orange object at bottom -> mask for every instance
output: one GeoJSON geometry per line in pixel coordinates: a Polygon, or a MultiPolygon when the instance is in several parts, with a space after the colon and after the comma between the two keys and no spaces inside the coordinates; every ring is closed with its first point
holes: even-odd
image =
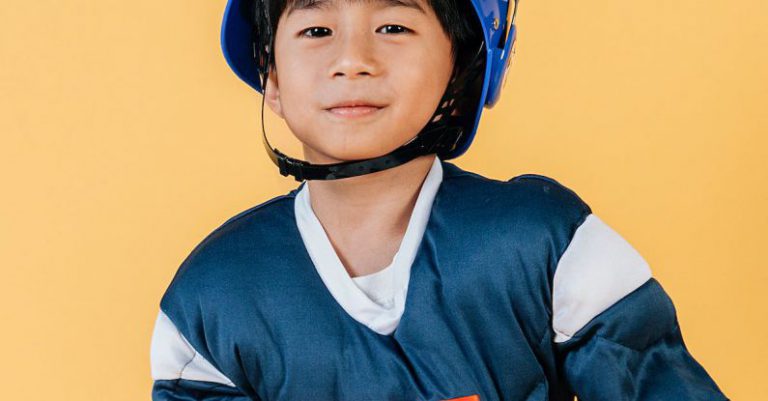
{"type": "Polygon", "coordinates": [[[442,401],[480,401],[480,399],[478,395],[470,395],[472,396],[467,396],[456,398],[455,398],[444,400],[442,401]]]}

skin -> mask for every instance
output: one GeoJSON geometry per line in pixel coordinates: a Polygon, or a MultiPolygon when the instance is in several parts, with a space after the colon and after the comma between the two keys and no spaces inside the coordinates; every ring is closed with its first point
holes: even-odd
{"type": "MultiPolygon", "coordinates": [[[[376,1],[357,1],[330,0],[319,7],[284,12],[279,21],[275,38],[275,68],[270,71],[265,90],[265,100],[273,112],[285,120],[292,132],[303,144],[304,158],[312,163],[324,164],[379,156],[390,152],[413,138],[432,116],[449,81],[453,67],[450,40],[433,11],[424,0],[411,0],[423,10],[376,1]],[[355,117],[345,117],[343,111],[355,113],[359,108],[329,110],[336,103],[360,98],[382,107],[373,112],[355,117]]],[[[307,181],[313,210],[322,224],[343,264],[352,277],[374,273],[388,266],[399,247],[420,189],[434,159],[434,154],[419,157],[405,164],[379,172],[344,179],[307,181]]]]}

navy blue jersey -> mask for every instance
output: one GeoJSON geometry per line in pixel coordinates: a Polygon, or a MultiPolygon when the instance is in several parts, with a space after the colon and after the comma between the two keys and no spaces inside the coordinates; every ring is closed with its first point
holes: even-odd
{"type": "Polygon", "coordinates": [[[297,229],[294,212],[297,189],[235,215],[207,236],[184,260],[162,298],[152,346],[153,400],[271,400],[513,400],[517,401],[572,400],[575,394],[582,400],[728,400],[684,345],[673,302],[638,254],[598,218],[578,195],[549,177],[527,174],[505,181],[486,178],[441,160],[444,173],[410,272],[404,311],[394,332],[383,336],[352,318],[331,295],[315,269],[297,229]]]}

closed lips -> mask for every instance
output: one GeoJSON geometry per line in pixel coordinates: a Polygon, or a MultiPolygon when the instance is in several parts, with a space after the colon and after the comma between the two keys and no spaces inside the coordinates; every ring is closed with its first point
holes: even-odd
{"type": "Polygon", "coordinates": [[[332,113],[338,116],[349,117],[364,116],[372,113],[386,106],[383,105],[361,101],[349,101],[336,104],[327,109],[332,113]]]}

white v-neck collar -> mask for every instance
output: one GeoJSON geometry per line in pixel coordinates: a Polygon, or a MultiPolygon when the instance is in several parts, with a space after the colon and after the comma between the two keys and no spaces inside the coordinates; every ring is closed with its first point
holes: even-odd
{"type": "Polygon", "coordinates": [[[443,170],[439,158],[435,156],[434,161],[421,187],[411,216],[399,249],[388,269],[392,269],[394,292],[394,305],[390,308],[386,308],[371,300],[361,288],[351,278],[338,257],[322,225],[311,208],[309,188],[306,182],[296,195],[294,203],[296,222],[304,244],[318,273],[331,294],[345,311],[356,320],[379,334],[388,335],[394,332],[403,314],[411,267],[425,230],[435,196],[443,177],[443,170]]]}

